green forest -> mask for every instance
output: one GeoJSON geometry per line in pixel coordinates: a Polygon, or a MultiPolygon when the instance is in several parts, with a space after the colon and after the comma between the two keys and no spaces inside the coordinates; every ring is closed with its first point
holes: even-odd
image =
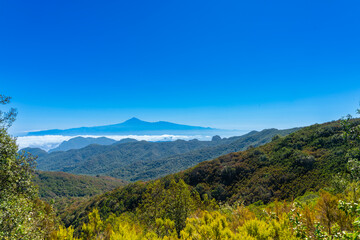
{"type": "MultiPolygon", "coordinates": [[[[190,168],[152,180],[127,182],[109,177],[76,176],[70,174],[41,172],[35,171],[36,157],[27,152],[20,152],[16,144],[16,139],[9,135],[8,129],[16,118],[16,110],[10,108],[10,112],[1,112],[0,147],[0,239],[169,239],[192,239],[196,240],[229,239],[360,239],[360,119],[349,116],[341,120],[308,126],[284,135],[274,135],[265,145],[247,146],[246,150],[228,153],[208,161],[203,161],[190,168]],[[70,201],[64,201],[63,197],[75,197],[70,201]]],[[[10,103],[10,98],[1,95],[0,102],[6,104],[10,103]]]]}
{"type": "Polygon", "coordinates": [[[38,148],[28,148],[23,150],[37,156],[37,169],[45,171],[61,171],[75,174],[104,175],[119,178],[127,181],[150,180],[186,169],[206,160],[210,160],[222,155],[247,149],[250,146],[258,146],[271,141],[272,137],[279,135],[283,136],[298,130],[297,128],[283,130],[273,129],[266,129],[262,131],[253,131],[242,136],[226,138],[215,138],[211,141],[189,140],[191,141],[178,140],[170,142],[125,141],[123,140],[108,146],[94,145],[90,145],[80,149],[72,149],[68,151],[60,151],[48,153],[38,148]]]}

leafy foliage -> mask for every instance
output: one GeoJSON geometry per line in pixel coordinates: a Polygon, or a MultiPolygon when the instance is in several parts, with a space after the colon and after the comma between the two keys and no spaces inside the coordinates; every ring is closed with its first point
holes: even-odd
{"type": "MultiPolygon", "coordinates": [[[[42,239],[51,232],[55,225],[55,219],[52,212],[52,208],[47,204],[39,200],[37,196],[36,188],[32,182],[32,175],[34,168],[34,160],[31,156],[18,154],[18,149],[14,138],[7,134],[7,128],[1,127],[0,130],[0,239],[42,239]]],[[[0,116],[0,123],[10,125],[13,120],[14,115],[10,113],[0,116]]],[[[4,104],[9,102],[9,98],[0,95],[0,102],[4,104]]]]}
{"type": "MultiPolygon", "coordinates": [[[[0,109],[0,127],[5,128],[6,128],[10,127],[15,120],[17,115],[17,110],[13,108],[9,108],[11,109],[7,112],[1,111],[0,109]]],[[[11,99],[11,97],[0,94],[0,104],[5,105],[10,103],[11,99]]]]}
{"type": "MultiPolygon", "coordinates": [[[[219,206],[214,205],[212,209],[203,210],[199,205],[190,212],[179,233],[176,229],[176,221],[160,216],[152,220],[150,225],[143,221],[139,214],[134,215],[127,212],[117,216],[113,214],[106,218],[102,218],[96,208],[88,214],[88,221],[82,225],[81,229],[78,233],[81,239],[135,239],[210,240],[219,240],[226,239],[230,240],[246,239],[251,240],[266,239],[281,239],[285,240],[306,239],[358,239],[359,235],[359,224],[360,208],[358,204],[348,204],[341,200],[351,198],[351,192],[348,188],[342,193],[336,195],[326,191],[320,191],[315,198],[308,199],[313,193],[290,202],[282,202],[276,201],[266,205],[254,204],[247,206],[240,204],[235,204],[231,206],[227,204],[219,206]]],[[[55,239],[74,239],[74,231],[72,227],[66,228],[60,226],[56,236],[63,235],[69,238],[52,238],[55,239]]],[[[196,200],[195,195],[191,199],[196,200]]]]}

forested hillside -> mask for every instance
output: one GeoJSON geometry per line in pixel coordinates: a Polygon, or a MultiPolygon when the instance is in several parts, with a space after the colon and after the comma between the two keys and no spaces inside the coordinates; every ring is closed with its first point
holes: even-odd
{"type": "Polygon", "coordinates": [[[61,171],[75,174],[104,175],[115,177],[129,181],[154,179],[164,175],[177,172],[193,166],[198,163],[207,160],[212,159],[221,155],[236,151],[244,150],[251,146],[257,146],[270,141],[273,136],[280,135],[286,135],[299,129],[297,128],[285,130],[269,129],[260,132],[254,131],[239,137],[223,138],[214,138],[213,141],[205,141],[191,140],[189,141],[179,140],[171,142],[148,142],[144,141],[120,143],[107,146],[95,145],[91,145],[81,149],[70,150],[65,152],[55,152],[47,154],[37,149],[26,149],[35,154],[40,151],[37,168],[40,170],[49,171],[61,171]]]}
{"type": "Polygon", "coordinates": [[[100,174],[104,175],[116,169],[123,168],[129,164],[138,161],[150,161],[165,156],[169,156],[182,153],[212,145],[216,145],[216,142],[208,141],[207,142],[194,140],[190,141],[179,140],[172,142],[149,142],[143,141],[124,143],[120,143],[107,146],[97,145],[91,145],[81,149],[70,150],[65,152],[54,152],[42,157],[38,157],[38,170],[61,171],[79,174],[91,174],[93,175],[100,174]]]}
{"type": "MultiPolygon", "coordinates": [[[[161,193],[170,187],[172,181],[178,182],[182,181],[189,186],[191,192],[204,200],[211,199],[232,204],[238,203],[250,204],[258,202],[259,204],[266,203],[276,200],[291,200],[304,194],[308,191],[317,191],[322,188],[330,185],[331,181],[334,176],[345,172],[347,160],[345,156],[347,151],[347,144],[343,136],[343,129],[338,121],[319,125],[317,124],[304,128],[285,137],[274,137],[272,142],[264,145],[241,152],[231,153],[210,161],[203,162],[192,168],[173,175],[166,176],[156,183],[151,182],[145,183],[137,182],[94,198],[87,203],[79,206],[77,210],[62,216],[66,225],[80,226],[91,209],[98,208],[101,217],[108,217],[112,213],[118,214],[134,211],[145,202],[148,191],[161,193]]],[[[359,120],[353,122],[358,124],[359,120]]]]}
{"type": "Polygon", "coordinates": [[[210,160],[222,155],[247,149],[249,147],[254,147],[262,145],[271,141],[274,136],[285,136],[301,128],[294,128],[292,129],[281,130],[275,129],[266,129],[259,132],[258,131],[254,131],[239,137],[234,137],[226,139],[222,139],[222,141],[218,141],[219,145],[202,148],[185,153],[162,158],[151,161],[144,161],[136,162],[127,166],[125,169],[117,169],[109,174],[112,176],[117,177],[131,181],[153,179],[173,173],[181,171],[193,166],[198,163],[208,160],[210,160]],[[131,178],[127,177],[130,173],[131,178]]]}
{"type": "Polygon", "coordinates": [[[123,186],[127,184],[125,181],[115,178],[104,176],[92,177],[94,176],[77,175],[61,172],[53,172],[35,171],[34,182],[39,188],[39,196],[43,199],[48,200],[60,198],[65,197],[65,198],[78,197],[87,197],[92,196],[106,192],[118,187],[123,186]]]}
{"type": "Polygon", "coordinates": [[[267,203],[276,199],[284,199],[288,200],[303,195],[307,191],[316,191],[328,185],[335,174],[344,172],[347,161],[345,156],[347,148],[339,121],[319,125],[317,124],[302,129],[283,138],[274,138],[272,142],[265,145],[242,152],[228,154],[211,161],[201,163],[195,167],[178,174],[188,184],[200,190],[200,194],[206,193],[218,200],[224,201],[235,202],[240,201],[248,204],[260,201],[267,203]]]}

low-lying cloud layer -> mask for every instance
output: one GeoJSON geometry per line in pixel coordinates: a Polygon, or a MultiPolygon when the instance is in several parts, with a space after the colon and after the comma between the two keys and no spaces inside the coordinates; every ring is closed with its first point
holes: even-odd
{"type": "Polygon", "coordinates": [[[178,139],[189,140],[193,139],[204,140],[210,140],[212,136],[193,135],[195,136],[173,135],[168,135],[164,134],[165,135],[121,135],[99,136],[88,135],[70,136],[56,135],[34,136],[27,136],[17,137],[17,143],[20,149],[29,147],[36,148],[40,148],[46,151],[57,147],[63,142],[75,137],[91,137],[96,138],[101,137],[105,137],[119,141],[119,140],[127,138],[132,138],[137,140],[156,141],[173,141],[178,139]]]}

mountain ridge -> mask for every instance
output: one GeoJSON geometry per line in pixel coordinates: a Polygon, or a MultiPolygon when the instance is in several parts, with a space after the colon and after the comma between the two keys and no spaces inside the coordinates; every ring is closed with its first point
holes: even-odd
{"type": "Polygon", "coordinates": [[[63,141],[58,147],[51,149],[48,151],[49,153],[57,151],[67,151],[73,149],[80,149],[92,144],[105,145],[109,145],[117,143],[136,142],[137,140],[129,138],[122,139],[118,141],[115,140],[110,138],[102,137],[95,138],[91,137],[76,137],[72,138],[67,141],[63,141]]]}
{"type": "Polygon", "coordinates": [[[169,142],[151,142],[141,141],[126,143],[117,143],[110,145],[90,145],[84,148],[78,149],[74,149],[64,152],[52,152],[47,154],[37,149],[28,149],[29,152],[37,152],[41,153],[37,161],[37,169],[45,171],[62,171],[76,174],[99,175],[106,175],[119,178],[127,181],[146,180],[152,179],[190,167],[200,162],[214,158],[224,154],[236,151],[244,150],[252,145],[257,146],[269,142],[276,135],[286,135],[299,129],[297,128],[285,130],[269,129],[258,132],[254,131],[244,135],[230,138],[224,138],[216,137],[213,141],[209,141],[189,140],[191,141],[180,140],[169,142]]]}

